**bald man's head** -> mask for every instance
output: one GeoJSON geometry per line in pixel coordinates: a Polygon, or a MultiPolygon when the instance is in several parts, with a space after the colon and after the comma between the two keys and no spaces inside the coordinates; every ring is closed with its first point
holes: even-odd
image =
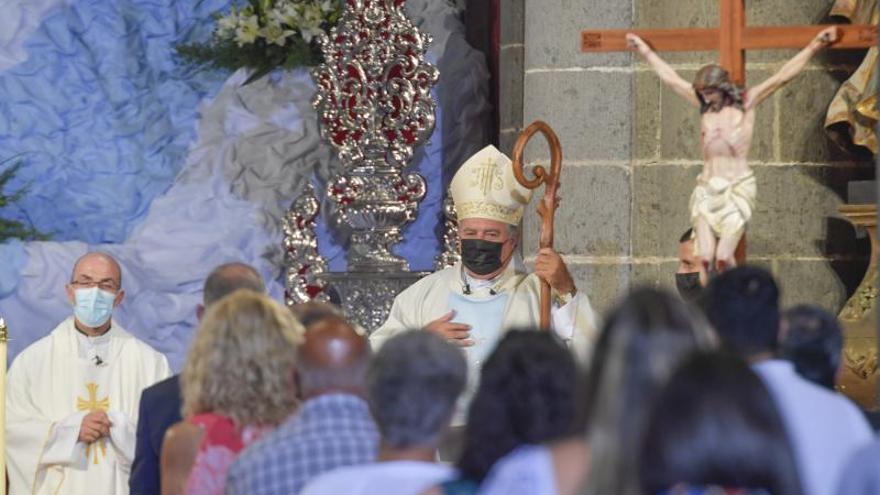
{"type": "Polygon", "coordinates": [[[217,267],[210,273],[205,282],[203,296],[203,306],[207,307],[226,296],[240,289],[248,289],[258,293],[265,293],[266,289],[264,281],[258,272],[252,267],[244,263],[235,262],[221,265],[217,267]]]}
{"type": "Polygon", "coordinates": [[[90,298],[101,297],[113,299],[112,308],[117,307],[123,300],[125,293],[122,287],[122,271],[118,262],[109,254],[101,252],[89,252],[78,259],[74,264],[70,282],[64,287],[68,300],[74,307],[77,328],[91,335],[100,335],[110,327],[109,313],[98,316],[95,311],[96,305],[88,302],[90,298]],[[96,287],[102,293],[111,294],[102,296],[98,292],[90,296],[87,292],[96,287]],[[82,305],[77,305],[77,295],[78,291],[80,295],[82,305]]]}
{"type": "Polygon", "coordinates": [[[370,356],[370,349],[367,339],[357,333],[355,329],[342,317],[333,315],[324,317],[306,328],[305,341],[299,348],[298,375],[301,394],[307,398],[326,393],[337,392],[345,392],[359,394],[363,393],[366,370],[370,356]]]}
{"type": "Polygon", "coordinates": [[[79,258],[74,264],[70,281],[74,282],[86,279],[92,280],[96,282],[102,281],[112,281],[117,291],[121,287],[122,275],[121,265],[108,253],[94,251],[96,252],[89,252],[79,258]]]}

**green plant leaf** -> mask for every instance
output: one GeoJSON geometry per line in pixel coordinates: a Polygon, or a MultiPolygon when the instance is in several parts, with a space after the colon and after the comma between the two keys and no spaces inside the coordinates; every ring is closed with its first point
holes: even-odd
{"type": "Polygon", "coordinates": [[[256,69],[252,75],[244,82],[242,86],[246,86],[255,81],[261,78],[271,72],[275,67],[273,66],[265,66],[256,69]]]}
{"type": "MultiPolygon", "coordinates": [[[[15,157],[4,159],[0,159],[0,166],[5,166],[6,166],[0,173],[0,209],[13,205],[22,198],[30,186],[30,183],[25,184],[16,191],[8,194],[5,190],[9,183],[24,164],[16,155],[15,157]]],[[[31,226],[26,226],[21,222],[0,217],[0,242],[5,242],[6,240],[14,238],[26,240],[46,240],[50,237],[38,231],[31,226]]]]}

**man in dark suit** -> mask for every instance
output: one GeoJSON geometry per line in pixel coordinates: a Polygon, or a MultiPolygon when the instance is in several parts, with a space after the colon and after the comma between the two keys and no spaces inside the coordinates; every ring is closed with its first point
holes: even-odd
{"type": "MultiPolygon", "coordinates": [[[[181,395],[178,374],[145,389],[142,393],[139,408],[136,450],[129,481],[130,495],[158,495],[161,490],[159,463],[162,443],[166,430],[172,425],[181,420],[181,395]]],[[[200,321],[206,308],[223,297],[239,289],[247,289],[262,293],[266,291],[264,282],[258,272],[250,266],[242,263],[228,263],[215,268],[205,281],[203,297],[203,303],[196,308],[197,317],[200,321]]]]}

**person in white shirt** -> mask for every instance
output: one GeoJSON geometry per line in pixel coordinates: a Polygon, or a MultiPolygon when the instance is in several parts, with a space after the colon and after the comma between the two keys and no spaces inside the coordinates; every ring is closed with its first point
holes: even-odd
{"type": "Polygon", "coordinates": [[[416,495],[457,475],[453,468],[435,462],[435,454],[444,433],[448,430],[456,402],[466,383],[467,367],[463,352],[431,332],[415,330],[402,333],[388,340],[378,352],[370,366],[367,376],[367,392],[370,409],[380,433],[380,446],[377,462],[334,470],[316,478],[304,487],[300,495],[337,495],[343,493],[350,495],[416,495]]]}
{"type": "Polygon", "coordinates": [[[748,360],[769,389],[782,417],[794,451],[805,495],[833,495],[846,462],[855,451],[872,440],[872,433],[866,420],[858,408],[848,399],[809,381],[797,374],[793,363],[777,358],[780,341],[779,290],[771,275],[763,269],[746,266],[725,272],[710,282],[703,296],[707,317],[719,335],[723,348],[748,360]]]}
{"type": "Polygon", "coordinates": [[[30,346],[17,356],[8,373],[6,405],[6,456],[8,464],[10,494],[77,494],[94,493],[123,495],[128,493],[128,479],[135,448],[137,416],[140,395],[144,388],[171,375],[166,357],[131,335],[111,318],[113,309],[124,299],[121,267],[112,257],[103,253],[93,252],[86,254],[75,263],[71,280],[66,289],[74,314],[60,323],[51,333],[30,346]]]}
{"type": "Polygon", "coordinates": [[[880,439],[876,439],[871,443],[854,453],[846,464],[846,468],[840,477],[837,495],[875,495],[880,493],[880,439]]]}

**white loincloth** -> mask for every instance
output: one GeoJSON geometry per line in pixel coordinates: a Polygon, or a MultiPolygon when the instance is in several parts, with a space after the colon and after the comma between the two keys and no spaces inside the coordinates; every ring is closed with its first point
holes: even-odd
{"type": "MultiPolygon", "coordinates": [[[[690,199],[691,223],[696,226],[698,218],[703,218],[718,238],[726,238],[739,236],[743,233],[746,223],[751,219],[757,193],[756,182],[753,171],[749,171],[733,181],[720,177],[714,177],[705,182],[700,176],[690,199]]],[[[699,243],[695,241],[695,253],[699,243]]]]}

